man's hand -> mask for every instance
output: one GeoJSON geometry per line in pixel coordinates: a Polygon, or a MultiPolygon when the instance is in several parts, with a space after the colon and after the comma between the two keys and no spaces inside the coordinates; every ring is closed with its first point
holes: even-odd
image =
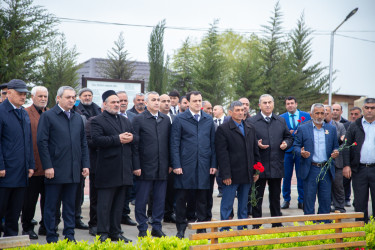
{"type": "Polygon", "coordinates": [[[123,133],[119,135],[120,141],[123,144],[129,143],[133,141],[133,134],[128,132],[124,132],[126,133],[123,133]]]}
{"type": "Polygon", "coordinates": [[[87,177],[89,174],[89,168],[83,168],[82,171],[82,175],[83,177],[87,177]]]}
{"type": "Polygon", "coordinates": [[[342,141],[344,141],[345,137],[345,134],[341,136],[340,139],[342,141]]]}
{"type": "Polygon", "coordinates": [[[171,168],[170,166],[169,169],[168,173],[170,174],[173,170],[172,166],[171,168]]]}
{"type": "Polygon", "coordinates": [[[268,145],[263,145],[262,143],[262,139],[260,139],[259,141],[258,139],[258,144],[259,148],[264,149],[266,149],[270,146],[268,145]]]}
{"type": "Polygon", "coordinates": [[[174,173],[178,175],[184,174],[183,173],[182,168],[177,168],[173,170],[174,173]]]}
{"type": "Polygon", "coordinates": [[[283,150],[285,150],[287,148],[287,144],[284,140],[280,146],[280,149],[283,150]]]}
{"type": "Polygon", "coordinates": [[[304,147],[302,147],[301,150],[301,156],[305,158],[311,157],[310,156],[310,152],[304,150],[304,147]]]}
{"type": "Polygon", "coordinates": [[[347,178],[348,179],[350,179],[352,175],[352,172],[350,166],[345,166],[343,169],[343,176],[347,178]]]}
{"type": "Polygon", "coordinates": [[[34,170],[33,169],[29,169],[28,179],[29,178],[31,178],[34,173],[34,170]]]}
{"type": "Polygon", "coordinates": [[[225,179],[224,178],[223,183],[228,186],[229,185],[231,185],[232,181],[231,182],[231,178],[227,178],[229,179],[225,179]]]}
{"type": "Polygon", "coordinates": [[[253,175],[253,181],[255,182],[259,179],[259,175],[253,175]]]}
{"type": "Polygon", "coordinates": [[[54,169],[52,168],[48,168],[50,169],[46,169],[45,172],[45,177],[48,179],[50,179],[54,178],[54,169]]]}
{"type": "Polygon", "coordinates": [[[5,177],[6,174],[6,170],[0,170],[0,177],[5,177]]]}
{"type": "Polygon", "coordinates": [[[293,134],[294,130],[290,130],[290,133],[293,134]]]}
{"type": "Polygon", "coordinates": [[[141,169],[137,169],[139,170],[134,170],[133,173],[134,175],[139,176],[141,175],[141,169]]]}
{"type": "Polygon", "coordinates": [[[336,149],[331,153],[331,157],[334,159],[338,157],[339,155],[339,151],[336,149]]]}
{"type": "Polygon", "coordinates": [[[214,175],[216,173],[217,169],[215,168],[210,168],[210,175],[214,175]]]}

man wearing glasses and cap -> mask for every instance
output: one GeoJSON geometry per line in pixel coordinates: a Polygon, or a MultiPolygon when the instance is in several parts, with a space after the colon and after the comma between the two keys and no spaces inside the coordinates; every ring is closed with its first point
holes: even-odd
{"type": "Polygon", "coordinates": [[[5,237],[18,235],[18,221],[23,204],[25,192],[28,182],[28,178],[32,176],[34,171],[35,165],[33,153],[31,128],[29,116],[22,106],[25,102],[28,91],[25,82],[17,79],[12,79],[7,85],[7,94],[8,98],[0,105],[0,192],[0,218],[5,218],[5,227],[0,229],[5,237]]]}

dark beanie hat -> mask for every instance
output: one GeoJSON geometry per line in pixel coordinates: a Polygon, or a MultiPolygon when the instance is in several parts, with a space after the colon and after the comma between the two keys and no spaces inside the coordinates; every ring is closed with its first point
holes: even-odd
{"type": "Polygon", "coordinates": [[[102,99],[104,103],[106,99],[110,96],[115,95],[117,96],[116,92],[113,90],[109,90],[105,91],[102,95],[102,99]]]}

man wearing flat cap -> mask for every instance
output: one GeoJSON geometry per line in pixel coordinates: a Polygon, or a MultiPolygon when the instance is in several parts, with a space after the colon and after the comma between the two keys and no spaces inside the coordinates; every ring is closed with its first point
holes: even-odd
{"type": "Polygon", "coordinates": [[[59,209],[58,202],[61,200],[63,207],[62,215],[64,222],[64,227],[63,234],[68,241],[75,241],[74,233],[75,223],[75,205],[76,191],[82,174],[85,177],[89,175],[89,162],[87,142],[85,137],[84,124],[81,116],[72,110],[76,99],[76,92],[71,86],[61,86],[56,93],[57,105],[41,114],[37,130],[37,142],[40,158],[45,175],[45,195],[44,222],[47,233],[46,237],[47,243],[57,242],[58,238],[55,221],[56,210],[59,209]]]}
{"type": "Polygon", "coordinates": [[[79,105],[77,107],[78,111],[87,118],[87,120],[92,117],[99,115],[101,113],[101,109],[98,105],[93,102],[93,91],[89,88],[81,88],[83,89],[79,90],[78,94],[80,101],[79,105]]]}
{"type": "Polygon", "coordinates": [[[121,224],[122,210],[124,202],[126,189],[130,187],[133,183],[133,164],[137,166],[137,152],[135,149],[135,143],[133,139],[134,131],[130,121],[123,116],[119,115],[120,105],[119,98],[114,90],[108,90],[102,94],[104,112],[91,120],[91,136],[93,143],[98,147],[97,154],[96,176],[95,180],[97,191],[97,234],[100,235],[100,240],[105,241],[108,237],[113,241],[121,240],[128,242],[132,241],[123,236],[121,232],[121,224]]]}
{"type": "Polygon", "coordinates": [[[3,237],[18,235],[18,221],[23,204],[25,192],[28,185],[28,178],[32,176],[34,171],[35,165],[33,152],[31,128],[29,116],[22,106],[25,102],[28,91],[24,81],[16,79],[12,79],[8,84],[8,97],[0,106],[0,218],[5,218],[5,227],[0,229],[3,233],[3,237]]]}

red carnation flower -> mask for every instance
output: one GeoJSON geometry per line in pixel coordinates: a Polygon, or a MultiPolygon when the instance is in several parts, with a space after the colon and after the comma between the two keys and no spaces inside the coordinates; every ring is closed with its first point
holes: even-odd
{"type": "Polygon", "coordinates": [[[353,145],[357,146],[357,142],[354,142],[353,145]]]}
{"type": "Polygon", "coordinates": [[[297,122],[300,123],[301,123],[301,120],[298,119],[297,122]]]}
{"type": "Polygon", "coordinates": [[[301,117],[301,120],[304,121],[305,119],[305,117],[301,117]]]}

